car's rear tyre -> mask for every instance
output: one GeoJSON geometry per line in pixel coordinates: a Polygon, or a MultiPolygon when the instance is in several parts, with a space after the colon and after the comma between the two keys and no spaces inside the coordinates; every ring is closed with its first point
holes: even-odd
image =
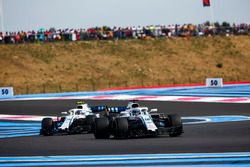
{"type": "Polygon", "coordinates": [[[169,134],[170,137],[175,137],[180,136],[183,132],[183,126],[182,121],[180,116],[176,114],[170,114],[172,115],[168,115],[169,120],[169,124],[170,124],[172,130],[171,131],[169,134]]]}
{"type": "Polygon", "coordinates": [[[120,139],[127,138],[128,136],[128,122],[127,118],[117,118],[115,121],[114,132],[114,136],[116,139],[120,139]]]}
{"type": "Polygon", "coordinates": [[[95,119],[94,128],[94,135],[96,139],[108,139],[110,136],[110,134],[109,121],[107,117],[100,117],[102,118],[97,118],[95,119]]]}
{"type": "Polygon", "coordinates": [[[90,133],[94,131],[94,127],[95,119],[97,118],[96,115],[88,115],[86,118],[86,124],[88,127],[88,133],[90,133]]]}
{"type": "Polygon", "coordinates": [[[40,134],[46,136],[48,136],[53,135],[54,129],[54,124],[52,119],[50,118],[45,118],[42,120],[40,134]]]}

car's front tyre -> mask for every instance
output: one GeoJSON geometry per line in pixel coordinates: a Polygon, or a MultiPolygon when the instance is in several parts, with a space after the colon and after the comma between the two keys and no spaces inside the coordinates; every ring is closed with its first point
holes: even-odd
{"type": "Polygon", "coordinates": [[[128,136],[128,122],[127,118],[116,118],[115,122],[113,123],[115,123],[114,130],[114,136],[116,139],[120,139],[127,138],[128,136]]]}
{"type": "Polygon", "coordinates": [[[53,118],[45,118],[42,120],[40,134],[45,136],[49,136],[53,135],[54,131],[54,123],[52,119],[53,118]]]}

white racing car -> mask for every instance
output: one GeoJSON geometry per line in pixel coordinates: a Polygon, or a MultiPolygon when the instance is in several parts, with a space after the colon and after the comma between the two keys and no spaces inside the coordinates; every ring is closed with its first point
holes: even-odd
{"type": "Polygon", "coordinates": [[[161,113],[157,113],[157,109],[152,109],[148,112],[148,107],[141,107],[136,101],[129,102],[127,107],[109,107],[109,116],[100,117],[95,119],[94,134],[96,139],[101,139],[110,138],[110,136],[115,136],[113,137],[117,139],[126,138],[137,137],[156,136],[164,134],[174,137],[180,136],[183,132],[183,127],[181,119],[179,115],[172,114],[165,116],[161,113]],[[117,113],[115,117],[114,113],[117,113]]]}
{"type": "Polygon", "coordinates": [[[43,135],[47,136],[52,135],[56,133],[62,133],[73,134],[85,132],[89,132],[88,133],[93,131],[93,124],[95,119],[100,117],[101,111],[105,112],[106,108],[106,106],[101,106],[89,107],[87,103],[81,102],[77,102],[77,107],[66,112],[62,112],[60,117],[58,117],[56,121],[51,118],[44,118],[42,121],[41,125],[40,134],[43,135]]]}

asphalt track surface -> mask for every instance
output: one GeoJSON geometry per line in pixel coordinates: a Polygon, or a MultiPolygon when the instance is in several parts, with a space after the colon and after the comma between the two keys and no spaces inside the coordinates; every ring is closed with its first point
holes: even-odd
{"type": "MultiPolygon", "coordinates": [[[[105,139],[96,140],[92,134],[66,135],[46,136],[39,136],[21,137],[0,139],[0,156],[35,156],[64,155],[104,155],[127,154],[144,154],[167,153],[192,153],[241,152],[250,151],[250,121],[244,121],[240,122],[212,123],[205,124],[187,125],[184,126],[184,134],[180,137],[172,138],[167,136],[163,136],[154,138],[148,138],[117,140],[113,139],[103,140],[105,139]]],[[[150,108],[158,108],[159,112],[170,113],[176,113],[182,116],[204,116],[227,115],[239,115],[250,116],[250,104],[208,103],[174,102],[141,101],[140,104],[147,106],[150,108]]],[[[67,110],[74,107],[77,100],[42,100],[38,101],[5,101],[0,102],[0,114],[35,115],[49,115],[53,116],[58,115],[63,111],[67,110]]],[[[102,100],[92,101],[85,100],[90,106],[95,105],[126,106],[127,101],[106,101],[102,100]]]]}

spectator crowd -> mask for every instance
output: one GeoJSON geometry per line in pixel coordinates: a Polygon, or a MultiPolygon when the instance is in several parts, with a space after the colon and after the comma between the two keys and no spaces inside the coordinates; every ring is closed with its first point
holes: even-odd
{"type": "Polygon", "coordinates": [[[191,24],[177,25],[170,25],[166,26],[158,25],[154,26],[152,25],[148,26],[126,27],[106,27],[108,26],[90,28],[86,29],[59,29],[51,28],[48,30],[42,28],[36,31],[32,31],[6,32],[4,33],[0,32],[0,44],[8,44],[31,43],[44,42],[67,41],[90,40],[99,40],[134,39],[143,39],[154,38],[169,37],[167,38],[176,37],[204,36],[225,35],[227,36],[232,35],[250,35],[250,24],[231,24],[224,22],[222,24],[216,23],[212,26],[209,22],[205,22],[207,23],[196,25],[191,24]]]}

